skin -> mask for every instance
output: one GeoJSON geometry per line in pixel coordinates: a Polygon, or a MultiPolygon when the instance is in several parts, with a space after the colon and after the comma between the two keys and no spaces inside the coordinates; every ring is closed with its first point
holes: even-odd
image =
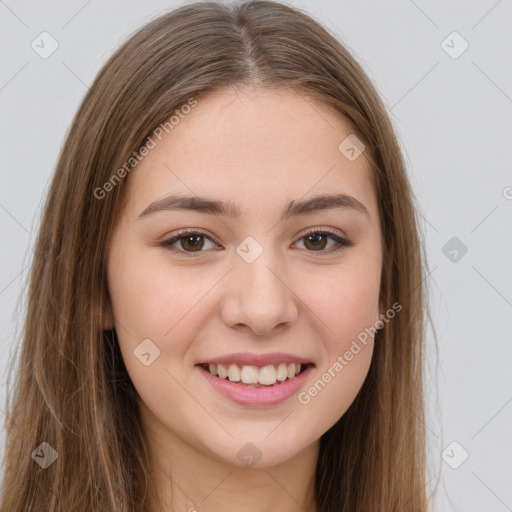
{"type": "Polygon", "coordinates": [[[385,308],[378,308],[382,261],[379,211],[365,154],[351,162],[337,148],[351,131],[347,121],[296,92],[228,88],[198,97],[198,105],[145,157],[127,179],[127,201],[108,247],[108,281],[113,314],[106,317],[104,328],[116,328],[126,368],[140,396],[142,427],[150,450],[152,478],[165,504],[175,510],[225,511],[227,506],[240,512],[313,510],[314,475],[320,438],[349,408],[367,376],[375,341],[370,337],[365,347],[305,406],[294,396],[277,405],[260,408],[241,406],[218,394],[199,373],[195,365],[205,359],[236,352],[264,353],[286,352],[307,357],[315,366],[302,390],[307,390],[350,346],[363,329],[374,325],[385,308]],[[150,203],[173,194],[191,194],[236,203],[243,212],[239,220],[191,211],[162,211],[138,220],[138,216],[150,203]],[[333,192],[349,194],[367,206],[368,216],[351,209],[324,210],[279,221],[281,208],[290,201],[333,192]],[[180,254],[157,244],[184,228],[196,228],[210,237],[201,239],[199,256],[186,257],[194,248],[177,241],[173,246],[180,254]],[[331,228],[355,245],[333,252],[328,250],[338,245],[333,239],[307,244],[305,230],[331,228]],[[248,235],[255,238],[264,251],[253,263],[247,263],[235,250],[248,235]],[[133,353],[143,339],[151,339],[161,354],[147,367],[133,353]],[[262,457],[253,467],[247,467],[236,455],[247,442],[254,443],[262,457]]]}

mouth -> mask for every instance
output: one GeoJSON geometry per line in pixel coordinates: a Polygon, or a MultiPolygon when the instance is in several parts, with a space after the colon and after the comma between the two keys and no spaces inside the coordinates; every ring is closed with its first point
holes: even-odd
{"type": "Polygon", "coordinates": [[[264,366],[248,365],[242,365],[235,363],[202,363],[197,365],[206,371],[211,375],[221,380],[230,382],[244,387],[255,388],[269,388],[283,385],[284,382],[290,381],[307,371],[313,365],[312,363],[292,362],[283,362],[275,364],[269,364],[264,366]]]}
{"type": "Polygon", "coordinates": [[[237,352],[198,361],[195,367],[208,386],[217,394],[239,405],[246,407],[268,407],[286,403],[305,386],[313,373],[316,366],[314,362],[299,355],[283,352],[276,352],[261,354],[245,352],[237,352]]]}

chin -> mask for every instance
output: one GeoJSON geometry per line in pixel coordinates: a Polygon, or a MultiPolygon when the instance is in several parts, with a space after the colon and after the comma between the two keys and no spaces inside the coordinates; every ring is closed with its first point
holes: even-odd
{"type": "Polygon", "coordinates": [[[253,436],[248,435],[243,437],[239,436],[229,441],[229,445],[219,454],[217,444],[211,453],[217,459],[225,463],[239,467],[256,468],[268,468],[277,466],[293,459],[301,454],[309,445],[305,440],[300,440],[296,438],[288,436],[284,439],[278,436],[274,439],[270,439],[273,434],[266,438],[268,433],[263,434],[259,431],[258,434],[253,436]]]}

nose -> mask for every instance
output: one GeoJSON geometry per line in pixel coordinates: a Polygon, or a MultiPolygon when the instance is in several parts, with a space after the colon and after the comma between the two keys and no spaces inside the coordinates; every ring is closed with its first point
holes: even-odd
{"type": "Polygon", "coordinates": [[[298,298],[291,287],[286,281],[286,272],[266,250],[255,262],[248,263],[239,257],[235,263],[235,267],[231,273],[225,292],[225,297],[222,303],[221,314],[224,323],[230,327],[240,330],[249,330],[259,336],[272,334],[274,330],[281,329],[294,323],[298,316],[298,298]]]}

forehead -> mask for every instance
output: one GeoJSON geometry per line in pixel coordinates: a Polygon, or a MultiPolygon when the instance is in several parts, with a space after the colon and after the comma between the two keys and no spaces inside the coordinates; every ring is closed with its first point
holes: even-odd
{"type": "Polygon", "coordinates": [[[364,152],[354,160],[349,160],[340,149],[340,144],[354,132],[346,119],[300,93],[293,90],[237,89],[229,88],[196,97],[196,106],[174,118],[173,128],[157,137],[150,135],[155,145],[130,174],[128,188],[129,203],[138,214],[148,203],[162,198],[171,193],[214,197],[223,200],[235,200],[239,204],[261,208],[274,204],[279,207],[288,200],[316,194],[337,192],[351,194],[365,204],[372,215],[377,216],[369,163],[364,152]]]}

